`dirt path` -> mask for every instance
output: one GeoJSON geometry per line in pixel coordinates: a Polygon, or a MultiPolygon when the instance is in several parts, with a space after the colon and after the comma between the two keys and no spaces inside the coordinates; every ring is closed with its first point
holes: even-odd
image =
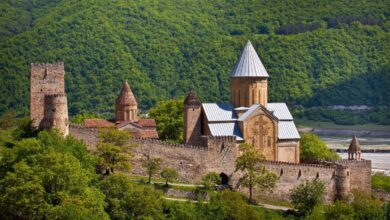
{"type": "MultiPolygon", "coordinates": [[[[256,204],[258,205],[251,205],[254,206],[259,206],[268,209],[276,210],[287,211],[292,209],[292,208],[284,206],[277,206],[268,204],[260,203],[256,204]]],[[[172,201],[185,202],[198,203],[198,201],[194,200],[185,199],[177,198],[167,197],[163,197],[163,199],[172,201]]],[[[204,201],[204,203],[209,203],[206,201],[204,201]]]]}

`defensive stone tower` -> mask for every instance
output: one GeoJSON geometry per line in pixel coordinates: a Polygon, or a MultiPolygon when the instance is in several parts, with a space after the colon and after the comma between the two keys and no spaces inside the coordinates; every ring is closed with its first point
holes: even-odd
{"type": "Polygon", "coordinates": [[[201,145],[201,139],[200,141],[201,133],[201,104],[196,94],[192,90],[187,96],[184,103],[184,132],[183,140],[185,144],[197,145],[201,145]]]}
{"type": "Polygon", "coordinates": [[[249,39],[242,53],[231,74],[231,102],[234,107],[248,107],[254,104],[262,104],[263,106],[267,106],[267,78],[269,77],[267,72],[258,55],[252,45],[249,39]]]}
{"type": "Polygon", "coordinates": [[[41,122],[39,126],[40,128],[45,129],[55,128],[56,129],[65,136],[69,134],[68,115],[67,102],[67,98],[65,94],[48,94],[50,95],[45,95],[44,100],[44,118],[41,122]]]}
{"type": "Polygon", "coordinates": [[[117,122],[120,121],[133,121],[137,120],[137,103],[135,98],[133,94],[127,81],[123,84],[123,85],[122,89],[117,99],[116,98],[116,103],[115,118],[117,122]]]}
{"type": "Polygon", "coordinates": [[[357,135],[354,135],[349,147],[348,152],[348,159],[351,160],[361,160],[361,148],[358,140],[356,136],[357,135]]]}
{"type": "Polygon", "coordinates": [[[39,127],[44,117],[45,111],[44,99],[45,95],[54,94],[65,94],[64,85],[64,78],[65,74],[63,61],[58,63],[50,64],[31,64],[30,75],[30,117],[33,122],[33,127],[39,127]]]}

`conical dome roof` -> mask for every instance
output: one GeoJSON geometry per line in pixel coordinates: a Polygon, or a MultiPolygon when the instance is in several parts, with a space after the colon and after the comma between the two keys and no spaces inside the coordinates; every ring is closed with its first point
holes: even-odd
{"type": "Polygon", "coordinates": [[[231,73],[231,77],[269,77],[269,76],[257,53],[256,52],[251,42],[248,40],[244,49],[242,52],[240,57],[234,68],[231,73]]]}
{"type": "Polygon", "coordinates": [[[119,105],[133,106],[137,106],[137,103],[135,98],[133,94],[127,81],[126,81],[123,85],[122,89],[116,101],[116,104],[119,105]]]}
{"type": "Polygon", "coordinates": [[[361,150],[361,148],[358,140],[356,136],[357,135],[354,135],[349,147],[348,152],[351,153],[360,152],[361,150]]]}
{"type": "Polygon", "coordinates": [[[185,105],[199,105],[201,104],[195,92],[193,91],[191,91],[187,96],[184,102],[185,105]]]}

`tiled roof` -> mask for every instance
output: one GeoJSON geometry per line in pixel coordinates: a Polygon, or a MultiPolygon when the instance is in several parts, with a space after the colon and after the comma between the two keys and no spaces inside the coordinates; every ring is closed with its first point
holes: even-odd
{"type": "Polygon", "coordinates": [[[267,77],[269,76],[267,72],[258,55],[252,45],[250,41],[248,40],[244,49],[242,52],[240,57],[234,68],[231,73],[231,77],[267,77]]]}
{"type": "Polygon", "coordinates": [[[268,111],[273,112],[274,116],[278,118],[280,120],[293,120],[293,118],[286,104],[284,103],[268,103],[267,106],[267,110],[270,110],[268,111]]]}
{"type": "Polygon", "coordinates": [[[115,125],[115,124],[105,119],[85,119],[84,122],[84,126],[87,127],[93,128],[110,127],[114,127],[115,125]]]}
{"type": "Polygon", "coordinates": [[[278,124],[278,138],[281,139],[299,139],[300,137],[300,136],[293,121],[279,121],[278,124]]]}
{"type": "Polygon", "coordinates": [[[127,105],[136,106],[137,104],[136,100],[129,85],[126,80],[126,82],[123,85],[122,89],[117,99],[116,100],[116,104],[119,105],[127,105]]]}
{"type": "Polygon", "coordinates": [[[137,121],[134,122],[142,126],[143,127],[156,127],[156,123],[154,119],[140,119],[137,121]]]}
{"type": "Polygon", "coordinates": [[[242,141],[243,139],[240,129],[237,123],[233,122],[228,122],[230,123],[212,123],[208,124],[212,136],[235,136],[237,141],[242,141]]]}
{"type": "Polygon", "coordinates": [[[141,138],[156,138],[156,139],[158,138],[158,134],[156,130],[155,129],[153,130],[138,130],[134,132],[132,132],[132,134],[134,137],[141,138]]]}
{"type": "Polygon", "coordinates": [[[237,118],[237,116],[232,105],[227,103],[203,103],[202,106],[208,121],[210,122],[235,121],[237,118]]]}

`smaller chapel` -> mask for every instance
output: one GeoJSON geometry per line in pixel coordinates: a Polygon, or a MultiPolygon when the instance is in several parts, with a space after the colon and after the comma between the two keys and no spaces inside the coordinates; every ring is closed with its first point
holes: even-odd
{"type": "Polygon", "coordinates": [[[133,137],[147,139],[147,138],[158,139],[158,134],[156,128],[156,123],[154,119],[144,119],[138,118],[138,105],[135,97],[127,81],[124,83],[119,95],[116,100],[115,107],[115,120],[97,119],[86,119],[84,122],[84,126],[88,128],[116,127],[120,130],[125,130],[130,132],[133,137]]]}
{"type": "Polygon", "coordinates": [[[204,145],[204,141],[208,136],[229,137],[234,137],[238,143],[243,142],[251,144],[263,153],[267,160],[299,163],[299,144],[300,136],[294,123],[293,118],[286,104],[284,103],[268,103],[268,74],[264,66],[250,41],[248,41],[237,62],[231,73],[231,94],[230,103],[201,103],[194,92],[190,92],[185,100],[184,119],[184,135],[183,139],[185,144],[198,145],[204,145]]]}

